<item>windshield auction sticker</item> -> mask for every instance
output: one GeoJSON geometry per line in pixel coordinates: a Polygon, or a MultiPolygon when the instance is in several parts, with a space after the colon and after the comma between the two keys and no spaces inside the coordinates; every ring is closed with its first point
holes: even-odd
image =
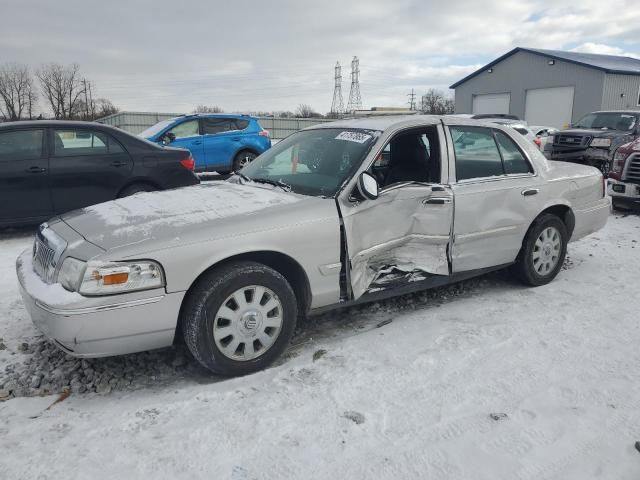
{"type": "Polygon", "coordinates": [[[344,131],[335,137],[335,139],[340,140],[344,140],[363,144],[373,137],[371,135],[363,133],[350,131],[344,131]]]}

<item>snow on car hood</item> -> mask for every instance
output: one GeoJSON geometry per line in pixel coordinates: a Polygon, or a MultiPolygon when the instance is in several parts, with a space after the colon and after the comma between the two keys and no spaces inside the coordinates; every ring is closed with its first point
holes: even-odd
{"type": "Polygon", "coordinates": [[[270,208],[298,202],[303,197],[268,186],[232,184],[225,182],[214,182],[168,191],[143,193],[77,210],[63,215],[62,220],[93,244],[105,249],[142,242],[153,239],[171,238],[222,219],[252,214],[270,208]]]}

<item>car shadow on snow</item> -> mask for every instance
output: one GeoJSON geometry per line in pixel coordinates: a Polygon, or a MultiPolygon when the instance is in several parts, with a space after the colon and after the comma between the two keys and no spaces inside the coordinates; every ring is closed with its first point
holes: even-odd
{"type": "MultiPolygon", "coordinates": [[[[108,394],[115,391],[127,391],[160,387],[221,382],[227,378],[211,374],[192,357],[184,345],[122,356],[92,359],[79,359],[66,354],[43,337],[35,337],[31,341],[19,344],[17,352],[12,352],[11,358],[0,373],[0,400],[14,397],[33,396],[70,392],[74,394],[108,394]]],[[[341,338],[360,334],[385,325],[400,318],[403,313],[439,307],[457,298],[479,294],[490,289],[526,289],[515,281],[507,271],[499,271],[436,289],[426,290],[389,299],[338,310],[307,318],[299,323],[292,342],[281,358],[271,368],[286,364],[291,358],[306,356],[312,361],[319,343],[337,337],[341,338]]]]}

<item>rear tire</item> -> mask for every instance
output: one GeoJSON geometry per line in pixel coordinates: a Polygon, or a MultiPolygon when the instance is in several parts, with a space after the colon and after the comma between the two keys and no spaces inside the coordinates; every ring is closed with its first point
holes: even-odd
{"type": "Polygon", "coordinates": [[[257,154],[248,150],[244,150],[239,152],[234,159],[233,166],[233,170],[237,172],[249,163],[251,163],[257,156],[257,154]]]}
{"type": "Polygon", "coordinates": [[[523,283],[533,286],[540,286],[551,282],[557,275],[561,269],[566,255],[568,236],[566,226],[557,216],[550,214],[545,214],[535,220],[529,229],[525,238],[522,249],[514,267],[515,274],[523,283]]]}
{"type": "Polygon", "coordinates": [[[262,264],[244,261],[232,263],[205,274],[193,287],[185,300],[181,314],[181,320],[184,340],[191,353],[204,367],[217,374],[232,376],[243,375],[264,369],[280,356],[289,343],[295,329],[298,311],[295,294],[287,280],[278,272],[262,264]]]}
{"type": "Polygon", "coordinates": [[[158,190],[152,186],[147,184],[138,183],[130,185],[122,190],[117,198],[121,198],[133,195],[138,193],[145,192],[150,192],[158,190]]]}

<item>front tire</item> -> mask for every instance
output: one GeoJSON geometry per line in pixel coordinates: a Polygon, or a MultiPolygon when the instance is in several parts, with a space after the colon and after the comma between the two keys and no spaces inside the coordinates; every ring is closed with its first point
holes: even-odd
{"type": "Polygon", "coordinates": [[[565,225],[556,215],[546,214],[537,219],[530,228],[524,241],[523,246],[515,266],[515,273],[523,283],[533,286],[540,286],[551,282],[557,275],[562,267],[566,254],[568,239],[568,233],[565,225]]]}
{"type": "Polygon", "coordinates": [[[184,340],[191,353],[204,367],[217,374],[233,376],[251,373],[265,368],[278,358],[287,346],[294,332],[298,313],[295,294],[287,280],[278,272],[262,264],[251,262],[234,262],[204,275],[189,292],[181,313],[184,340]]]}

